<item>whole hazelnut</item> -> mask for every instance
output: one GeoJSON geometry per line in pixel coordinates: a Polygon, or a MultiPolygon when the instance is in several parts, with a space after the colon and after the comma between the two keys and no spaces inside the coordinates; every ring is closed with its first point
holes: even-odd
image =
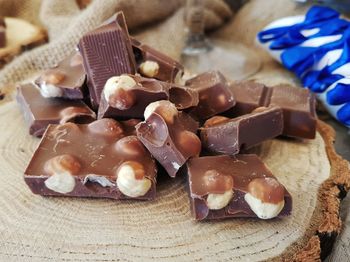
{"type": "Polygon", "coordinates": [[[81,166],[77,158],[73,156],[68,154],[63,154],[65,155],[60,155],[52,158],[47,161],[44,166],[44,172],[49,175],[50,175],[48,179],[46,179],[44,183],[46,187],[55,192],[65,194],[73,191],[75,186],[75,179],[73,175],[77,174],[81,170],[81,166]]]}
{"type": "Polygon", "coordinates": [[[45,163],[44,168],[45,173],[52,175],[58,173],[68,172],[73,175],[77,174],[80,171],[81,167],[79,160],[75,157],[69,154],[62,154],[64,155],[59,155],[54,157],[50,159],[45,163]]]}
{"type": "Polygon", "coordinates": [[[97,120],[93,122],[88,125],[88,128],[92,133],[108,137],[115,138],[123,136],[123,132],[124,133],[122,128],[118,122],[112,119],[106,118],[102,118],[104,119],[97,120]]]}
{"type": "Polygon", "coordinates": [[[226,122],[230,120],[231,119],[223,116],[215,116],[209,119],[204,123],[204,127],[209,127],[221,124],[226,122]]]}
{"type": "Polygon", "coordinates": [[[158,74],[159,70],[159,65],[158,63],[154,61],[146,60],[146,61],[140,64],[139,69],[140,73],[145,76],[148,77],[154,77],[158,74]]]}
{"type": "Polygon", "coordinates": [[[234,185],[234,181],[232,177],[232,176],[222,174],[216,170],[212,169],[210,169],[205,172],[202,179],[203,179],[203,186],[205,186],[208,192],[217,193],[217,194],[221,194],[227,191],[232,191],[234,185]]]}
{"type": "Polygon", "coordinates": [[[120,166],[117,171],[117,178],[116,182],[119,190],[125,195],[131,197],[137,197],[144,196],[150,189],[152,185],[151,180],[145,177],[145,171],[143,167],[139,162],[133,161],[127,161],[120,166]]]}
{"type": "Polygon", "coordinates": [[[62,72],[56,69],[48,69],[50,70],[46,70],[41,76],[41,80],[46,84],[50,84],[54,85],[58,84],[64,80],[65,76],[66,75],[62,72]]]}
{"type": "Polygon", "coordinates": [[[122,75],[117,77],[112,77],[107,80],[103,90],[104,98],[108,102],[110,106],[114,107],[120,110],[124,110],[128,109],[133,106],[135,102],[135,98],[131,90],[133,88],[137,85],[136,81],[128,75],[122,75]]]}
{"type": "Polygon", "coordinates": [[[284,198],[285,189],[276,179],[269,177],[265,178],[257,178],[251,181],[248,186],[248,191],[245,195],[244,198],[247,203],[251,209],[259,218],[264,219],[270,219],[276,217],[280,213],[283,208],[285,203],[284,198]]]}
{"type": "Polygon", "coordinates": [[[127,136],[123,138],[122,138],[116,142],[115,149],[116,147],[117,152],[121,153],[124,155],[130,156],[137,157],[141,156],[145,154],[145,149],[143,145],[136,136],[127,136]]]}
{"type": "Polygon", "coordinates": [[[155,112],[160,115],[164,119],[166,123],[171,124],[175,123],[174,122],[174,118],[178,116],[178,111],[175,105],[172,103],[166,100],[161,100],[149,104],[145,109],[144,114],[144,118],[147,120],[152,113],[155,112]]]}
{"type": "Polygon", "coordinates": [[[185,130],[185,131],[180,132],[178,136],[178,143],[177,143],[181,150],[185,152],[189,157],[197,156],[200,154],[201,150],[201,142],[197,135],[189,131],[185,130]]]}

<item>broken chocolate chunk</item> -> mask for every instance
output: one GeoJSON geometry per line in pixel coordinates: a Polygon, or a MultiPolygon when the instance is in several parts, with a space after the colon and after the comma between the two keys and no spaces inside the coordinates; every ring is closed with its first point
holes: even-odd
{"type": "Polygon", "coordinates": [[[204,127],[201,128],[201,139],[203,147],[214,153],[226,154],[233,155],[238,154],[241,149],[248,149],[268,139],[271,139],[282,134],[283,128],[283,113],[281,107],[271,107],[269,108],[261,107],[249,114],[243,115],[243,116],[231,119],[218,116],[211,118],[205,122],[204,127]]]}
{"type": "Polygon", "coordinates": [[[230,87],[236,99],[236,106],[227,114],[231,117],[250,113],[256,108],[260,107],[277,106],[281,107],[283,111],[284,125],[283,136],[312,139],[315,138],[316,132],[316,110],[315,112],[316,100],[315,95],[308,91],[310,90],[298,88],[285,84],[272,87],[266,87],[265,85],[252,82],[238,82],[230,84],[230,87]]]}
{"type": "Polygon", "coordinates": [[[191,158],[186,165],[188,176],[189,193],[193,216],[196,220],[234,218],[250,217],[264,219],[270,219],[276,217],[281,217],[290,215],[292,210],[292,200],[291,196],[281,183],[279,183],[268,168],[260,159],[257,155],[249,154],[247,155],[237,155],[231,157],[227,155],[191,158]]]}
{"type": "Polygon", "coordinates": [[[141,77],[136,75],[129,75],[123,74],[123,75],[111,78],[107,81],[102,93],[101,101],[98,112],[98,118],[108,117],[121,118],[143,118],[144,110],[150,103],[161,100],[168,99],[169,97],[169,86],[167,83],[159,81],[155,79],[141,77]]]}
{"type": "Polygon", "coordinates": [[[164,100],[151,103],[146,109],[144,115],[146,121],[139,123],[136,127],[137,135],[140,140],[151,153],[165,169],[169,175],[169,176],[174,177],[184,163],[191,157],[199,155],[201,148],[201,143],[196,134],[199,124],[184,112],[178,112],[174,104],[164,100]]]}
{"type": "Polygon", "coordinates": [[[131,41],[139,73],[144,76],[147,77],[155,78],[159,80],[172,83],[176,83],[182,77],[184,70],[183,66],[178,62],[170,57],[158,51],[147,45],[141,43],[135,39],[131,37],[131,41]]]}
{"type": "Polygon", "coordinates": [[[192,88],[198,92],[199,96],[199,102],[198,106],[189,111],[189,114],[200,120],[208,119],[210,117],[228,110],[235,105],[235,101],[234,97],[224,76],[220,72],[216,71],[209,71],[211,72],[206,72],[186,81],[186,86],[192,88]]]}
{"type": "Polygon", "coordinates": [[[39,86],[42,96],[47,97],[60,97],[70,99],[84,99],[84,86],[86,75],[83,67],[83,63],[81,54],[77,51],[71,54],[66,58],[60,62],[54,67],[44,71],[40,76],[40,77],[35,80],[35,84],[39,86]]]}
{"type": "Polygon", "coordinates": [[[155,161],[136,136],[127,132],[123,123],[110,119],[101,119],[89,124],[79,125],[72,123],[68,123],[61,125],[50,125],[44,135],[25,172],[25,181],[33,193],[48,196],[65,196],[122,199],[134,199],[149,200],[154,199],[156,191],[156,168],[155,161]]]}
{"type": "Polygon", "coordinates": [[[115,17],[115,20],[104,25],[86,34],[80,39],[78,47],[83,57],[84,67],[87,74],[87,84],[90,92],[91,102],[94,108],[97,108],[100,103],[101,94],[105,84],[108,79],[114,76],[118,76],[122,74],[135,74],[136,71],[135,60],[124,16],[122,12],[118,12],[115,17]]]}
{"type": "Polygon", "coordinates": [[[62,124],[67,122],[86,123],[93,122],[96,118],[95,113],[85,104],[79,100],[69,100],[57,98],[46,98],[41,95],[39,89],[33,84],[25,84],[17,88],[17,94],[16,99],[20,106],[24,116],[24,118],[28,125],[30,134],[39,137],[42,135],[49,124],[62,124]]]}

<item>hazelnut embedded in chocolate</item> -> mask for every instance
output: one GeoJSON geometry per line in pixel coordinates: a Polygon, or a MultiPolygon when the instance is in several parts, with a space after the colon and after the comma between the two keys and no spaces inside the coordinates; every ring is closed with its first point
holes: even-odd
{"type": "Polygon", "coordinates": [[[248,191],[245,195],[245,200],[248,204],[252,210],[259,218],[264,219],[269,219],[277,216],[284,207],[284,201],[285,189],[276,179],[269,177],[264,178],[257,178],[251,181],[248,186],[248,191]]]}
{"type": "Polygon", "coordinates": [[[178,116],[178,111],[174,104],[170,102],[165,100],[160,100],[162,101],[157,101],[152,103],[147,106],[144,112],[144,118],[147,120],[152,113],[155,112],[161,116],[166,122],[172,124],[174,121],[174,117],[178,116]]]}
{"type": "Polygon", "coordinates": [[[145,149],[143,145],[136,136],[127,136],[117,141],[115,148],[118,152],[123,154],[123,155],[136,157],[145,154],[145,149]]]}
{"type": "Polygon", "coordinates": [[[116,180],[118,188],[124,195],[131,197],[137,197],[144,196],[148,192],[151,187],[152,183],[149,179],[145,177],[145,171],[143,166],[139,163],[135,161],[127,161],[120,166],[117,171],[117,180],[116,180]]]}
{"type": "Polygon", "coordinates": [[[232,198],[233,197],[233,193],[232,189],[220,194],[208,194],[206,201],[206,202],[208,209],[213,210],[218,210],[223,208],[227,206],[232,198]]]}
{"type": "Polygon", "coordinates": [[[52,158],[45,163],[44,170],[46,174],[53,175],[59,173],[69,172],[73,175],[78,173],[79,172],[81,167],[79,162],[77,158],[73,156],[68,154],[63,154],[65,155],[60,155],[52,158]]]}
{"type": "Polygon", "coordinates": [[[63,94],[62,90],[58,87],[55,85],[57,85],[63,81],[65,77],[64,73],[56,69],[48,69],[50,70],[46,70],[40,77],[41,81],[40,90],[42,96],[47,98],[54,97],[61,97],[63,94]]]}
{"type": "Polygon", "coordinates": [[[230,120],[229,118],[222,116],[215,116],[211,118],[206,121],[205,120],[204,127],[209,127],[214,126],[219,124],[224,123],[230,120]]]}
{"type": "Polygon", "coordinates": [[[45,163],[44,168],[44,172],[50,176],[44,183],[46,187],[55,192],[65,194],[73,191],[75,184],[75,180],[73,175],[79,173],[81,166],[77,158],[68,154],[60,155],[52,158],[45,163]]]}
{"type": "Polygon", "coordinates": [[[206,202],[208,209],[215,210],[221,209],[228,205],[233,196],[233,188],[234,182],[231,176],[224,175],[215,170],[209,170],[204,173],[202,185],[206,187],[206,191],[209,192],[207,196],[206,202]]]}
{"type": "Polygon", "coordinates": [[[192,157],[197,156],[200,154],[201,150],[201,142],[197,135],[192,132],[185,130],[184,131],[179,133],[177,142],[179,147],[187,154],[192,157]]]}
{"type": "Polygon", "coordinates": [[[77,118],[81,119],[83,121],[75,121],[81,123],[91,121],[96,118],[96,117],[95,113],[88,108],[71,106],[64,109],[60,112],[61,120],[60,119],[60,124],[63,124],[67,122],[72,121],[77,118]]]}
{"type": "Polygon", "coordinates": [[[60,83],[65,77],[65,73],[62,72],[58,70],[54,69],[48,69],[50,70],[46,70],[41,76],[42,81],[46,83],[46,84],[50,84],[55,85],[60,83]]]}
{"type": "Polygon", "coordinates": [[[133,95],[129,90],[137,85],[136,81],[131,77],[127,75],[122,75],[120,76],[112,77],[107,80],[103,90],[103,94],[105,98],[109,105],[116,108],[120,110],[124,110],[128,109],[134,105],[135,99],[133,95]]]}
{"type": "Polygon", "coordinates": [[[260,107],[259,107],[253,110],[252,113],[257,112],[255,113],[259,112],[263,112],[267,110],[269,108],[262,106],[260,107]]]}
{"type": "Polygon", "coordinates": [[[93,122],[88,125],[88,129],[93,133],[98,134],[96,135],[101,135],[109,137],[122,137],[123,135],[123,130],[119,123],[112,119],[105,118],[103,119],[97,120],[93,122]]]}
{"type": "Polygon", "coordinates": [[[158,74],[159,70],[159,65],[158,63],[154,61],[146,60],[146,61],[140,64],[139,69],[140,73],[145,76],[153,78],[154,77],[158,74]]]}
{"type": "Polygon", "coordinates": [[[227,191],[232,189],[234,185],[233,177],[232,176],[224,175],[215,170],[212,169],[205,172],[202,178],[203,182],[202,181],[203,186],[205,186],[207,191],[213,193],[221,194],[227,191]]]}

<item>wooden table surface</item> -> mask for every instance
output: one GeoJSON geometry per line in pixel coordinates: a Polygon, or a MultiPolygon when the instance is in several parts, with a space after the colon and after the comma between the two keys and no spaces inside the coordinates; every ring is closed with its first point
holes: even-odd
{"type": "MultiPolygon", "coordinates": [[[[341,210],[341,216],[343,223],[343,228],[340,234],[337,239],[332,252],[326,261],[329,262],[350,262],[350,195],[349,193],[342,203],[341,210]]],[[[350,134],[346,128],[342,126],[333,119],[328,119],[326,122],[332,126],[336,130],[337,134],[335,145],[337,152],[350,162],[350,134]]]]}

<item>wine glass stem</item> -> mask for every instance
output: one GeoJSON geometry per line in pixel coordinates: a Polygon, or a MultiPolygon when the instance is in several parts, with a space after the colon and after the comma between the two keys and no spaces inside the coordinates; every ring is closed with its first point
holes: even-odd
{"type": "Polygon", "coordinates": [[[187,0],[186,4],[185,17],[186,28],[188,33],[186,41],[186,45],[183,51],[184,54],[190,55],[194,55],[200,53],[209,51],[211,47],[209,42],[206,37],[204,31],[205,22],[204,11],[204,0],[187,0]]]}

